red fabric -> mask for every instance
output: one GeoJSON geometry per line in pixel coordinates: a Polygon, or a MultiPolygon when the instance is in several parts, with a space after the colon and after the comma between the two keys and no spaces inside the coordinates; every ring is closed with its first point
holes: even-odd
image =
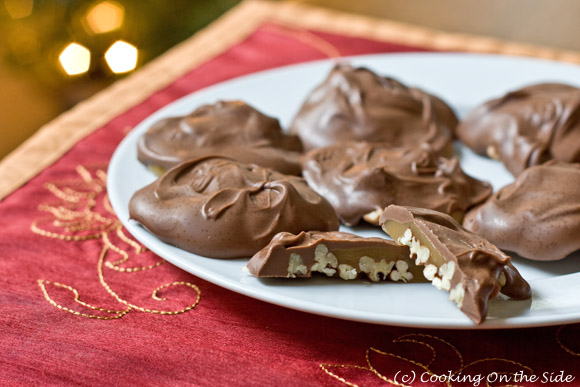
{"type": "Polygon", "coordinates": [[[576,378],[566,386],[579,385],[580,325],[499,331],[467,331],[412,329],[358,323],[322,317],[278,307],[230,292],[171,266],[149,252],[137,254],[127,239],[117,233],[118,221],[107,210],[102,174],[110,157],[127,130],[159,108],[191,92],[226,79],[282,65],[323,58],[337,49],[341,55],[422,50],[418,48],[316,32],[300,31],[268,23],[238,45],[192,71],[78,143],[71,151],[0,204],[0,385],[64,385],[280,385],[289,386],[354,384],[364,386],[391,384],[446,385],[435,381],[423,383],[431,374],[453,375],[452,385],[485,385],[485,380],[461,383],[461,375],[492,375],[496,373],[522,371],[522,375],[536,374],[537,382],[489,383],[493,385],[559,385],[542,378],[560,374],[576,378]],[[74,288],[81,302],[120,313],[97,311],[74,301],[74,288]],[[202,296],[194,308],[171,316],[151,311],[181,311],[196,303],[199,292],[202,296]],[[152,300],[153,289],[169,283],[158,295],[167,301],[152,300]],[[155,266],[149,270],[122,272],[113,267],[125,268],[155,266]],[[118,319],[91,319],[86,316],[113,317],[130,308],[118,319]],[[402,379],[414,371],[416,380],[402,379]],[[126,253],[129,261],[117,263],[126,253]]]}

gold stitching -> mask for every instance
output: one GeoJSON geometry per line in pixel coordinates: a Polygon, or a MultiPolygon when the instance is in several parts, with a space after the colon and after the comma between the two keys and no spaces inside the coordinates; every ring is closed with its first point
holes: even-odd
{"type": "MultiPolygon", "coordinates": [[[[184,313],[194,308],[200,302],[201,291],[196,285],[186,282],[176,282],[162,286],[184,285],[196,290],[197,296],[194,303],[178,311],[165,311],[140,307],[125,300],[116,294],[104,279],[103,270],[103,262],[109,248],[106,244],[102,250],[99,259],[97,268],[99,280],[107,292],[119,302],[139,311],[148,313],[166,315],[175,315],[184,313]]],[[[153,293],[154,297],[156,294],[157,288],[153,293]]]]}
{"type": "Polygon", "coordinates": [[[108,194],[106,194],[103,199],[103,205],[105,210],[111,214],[116,216],[109,199],[108,194]]]}
{"type": "Polygon", "coordinates": [[[562,349],[571,355],[576,356],[580,356],[580,353],[577,352],[572,350],[565,345],[563,343],[560,337],[562,330],[567,326],[563,325],[558,328],[558,329],[555,336],[557,342],[562,349]]]}
{"type": "Polygon", "coordinates": [[[385,381],[394,385],[405,387],[413,387],[408,385],[402,384],[390,379],[383,375],[377,370],[373,366],[371,363],[369,353],[373,351],[382,355],[386,355],[394,357],[411,363],[427,371],[431,375],[435,375],[426,366],[421,363],[405,358],[401,356],[379,350],[371,346],[366,352],[366,360],[370,370],[381,379],[385,381]]]}
{"type": "Polygon", "coordinates": [[[100,233],[84,235],[69,235],[56,233],[42,229],[38,225],[38,219],[31,224],[31,231],[39,235],[46,237],[68,241],[84,241],[98,238],[102,235],[100,233]]]}
{"type": "Polygon", "coordinates": [[[126,310],[121,311],[111,310],[98,307],[91,305],[80,300],[78,291],[70,286],[56,282],[39,279],[37,282],[45,298],[49,303],[57,308],[68,312],[74,315],[81,316],[94,319],[109,320],[121,318],[132,309],[129,305],[126,310]],[[51,298],[46,289],[45,284],[51,284],[57,287],[63,288],[68,290],[74,294],[74,301],[90,309],[108,313],[116,315],[114,316],[105,316],[91,315],[78,312],[63,306],[57,303],[51,298]]]}
{"type": "Polygon", "coordinates": [[[108,213],[115,215],[105,190],[106,184],[106,172],[99,168],[94,172],[96,179],[86,167],[79,165],[76,169],[81,181],[71,181],[56,183],[47,183],[43,186],[61,201],[56,205],[43,204],[38,206],[39,211],[47,212],[52,216],[33,221],[31,225],[31,231],[42,236],[68,241],[83,241],[100,238],[103,245],[97,264],[97,272],[100,283],[111,296],[128,308],[122,311],[109,310],[91,305],[81,301],[77,290],[67,285],[40,279],[37,281],[46,300],[56,308],[70,313],[77,316],[104,320],[119,319],[133,309],[142,312],[165,315],[175,315],[187,312],[192,309],[199,303],[201,296],[201,291],[196,285],[183,281],[176,281],[159,286],[152,291],[152,299],[156,301],[166,301],[166,297],[160,297],[159,292],[167,288],[175,286],[184,286],[196,291],[196,297],[193,303],[180,310],[173,311],[150,309],[131,304],[117,295],[104,279],[103,265],[118,272],[130,273],[156,268],[166,262],[161,260],[148,266],[127,268],[118,266],[129,260],[129,253],[111,242],[109,238],[109,233],[114,230],[121,241],[125,242],[137,255],[147,250],[141,245],[126,235],[119,220],[106,217],[93,210],[97,204],[96,198],[100,194],[104,194],[102,199],[103,207],[108,213]],[[86,308],[116,315],[112,316],[99,316],[78,312],[55,302],[48,293],[46,283],[68,290],[74,294],[74,301],[86,308]],[[105,258],[109,249],[121,256],[119,260],[105,263],[105,258]],[[67,233],[58,233],[42,228],[43,223],[65,231],[67,233]],[[80,190],[70,188],[74,186],[80,190]],[[82,235],[82,231],[89,234],[82,235]]]}
{"type": "MultiPolygon", "coordinates": [[[[403,339],[406,337],[413,336],[426,337],[435,340],[439,341],[444,344],[451,348],[455,353],[457,355],[460,362],[460,368],[462,368],[464,364],[464,360],[461,354],[457,348],[448,342],[438,337],[432,335],[426,334],[415,333],[411,334],[408,334],[401,336],[398,338],[393,340],[393,342],[404,341],[408,341],[408,339],[403,339]]],[[[428,365],[432,364],[436,357],[435,351],[432,346],[428,345],[434,352],[434,356],[432,361],[428,365]]],[[[426,343],[422,343],[426,345],[426,343]]],[[[423,342],[418,342],[421,343],[423,342]]]]}
{"type": "MultiPolygon", "coordinates": [[[[500,358],[485,358],[483,359],[479,359],[466,365],[466,366],[455,372],[452,374],[454,375],[462,372],[469,367],[473,365],[489,361],[496,361],[509,363],[520,367],[530,372],[530,376],[535,374],[532,368],[526,366],[518,362],[512,360],[500,358]]],[[[505,385],[502,387],[518,387],[520,386],[514,385],[505,385]]],[[[505,374],[509,375],[509,372],[495,372],[498,374],[505,374]]],[[[486,386],[491,387],[487,379],[486,380],[486,386]]]]}
{"type": "Polygon", "coordinates": [[[132,246],[137,254],[139,254],[145,251],[146,249],[142,246],[133,240],[127,237],[124,233],[122,227],[118,227],[120,228],[117,228],[117,234],[121,240],[122,240],[126,243],[132,246]]]}
{"type": "Polygon", "coordinates": [[[354,387],[359,387],[358,385],[347,381],[347,380],[331,372],[324,367],[343,368],[354,368],[363,370],[370,371],[368,368],[360,366],[354,365],[335,365],[324,363],[323,363],[319,365],[323,370],[326,373],[332,377],[349,386],[354,387]]]}
{"type": "Polygon", "coordinates": [[[93,179],[90,173],[84,166],[80,165],[78,165],[75,169],[86,183],[91,183],[93,179]]]}
{"type": "MultiPolygon", "coordinates": [[[[107,268],[121,272],[133,272],[153,269],[165,263],[166,261],[161,260],[153,264],[147,266],[141,267],[132,267],[128,268],[120,267],[118,266],[124,263],[129,260],[129,254],[123,250],[111,243],[107,233],[102,233],[102,239],[105,245],[106,246],[115,252],[119,254],[122,258],[116,261],[112,262],[105,262],[104,264],[107,268]]],[[[117,233],[120,237],[134,248],[140,254],[141,247],[135,242],[126,237],[120,230],[123,228],[119,225],[117,228],[117,233]]]]}
{"type": "Polygon", "coordinates": [[[466,365],[466,366],[462,368],[457,372],[460,372],[469,367],[473,365],[488,361],[495,361],[504,362],[519,366],[527,370],[533,375],[534,373],[533,369],[522,364],[518,362],[512,360],[500,358],[485,358],[483,359],[479,359],[466,365]]]}
{"type": "MultiPolygon", "coordinates": [[[[373,365],[370,358],[371,351],[381,355],[387,355],[402,360],[406,361],[423,369],[431,376],[442,376],[433,372],[429,367],[419,362],[388,352],[382,351],[373,347],[369,347],[366,352],[365,356],[368,368],[359,366],[341,365],[333,365],[325,363],[318,364],[324,371],[324,372],[347,385],[353,386],[354,384],[339,376],[329,371],[326,367],[345,368],[355,368],[370,371],[382,380],[391,384],[399,386],[406,386],[381,374],[373,365]]],[[[469,367],[488,361],[497,361],[515,365],[525,370],[531,375],[535,374],[533,369],[518,362],[506,359],[498,358],[487,358],[476,360],[463,367],[463,357],[457,348],[450,343],[438,337],[425,334],[405,334],[393,340],[393,343],[407,341],[422,344],[436,353],[435,347],[420,341],[406,338],[412,336],[427,337],[441,342],[453,349],[458,356],[462,365],[459,369],[455,371],[452,375],[458,375],[469,367]]],[[[448,386],[452,385],[450,380],[446,379],[444,383],[448,386]]],[[[519,387],[521,386],[509,384],[502,387],[519,387]]],[[[498,372],[498,374],[511,374],[506,370],[505,372],[498,372]]],[[[486,378],[486,385],[490,386],[488,382],[486,378]]]]}
{"type": "Polygon", "coordinates": [[[95,173],[98,178],[104,183],[107,181],[107,173],[104,171],[100,169],[97,169],[95,173]]]}
{"type": "Polygon", "coordinates": [[[430,349],[432,353],[432,357],[431,361],[427,364],[426,363],[427,368],[429,366],[435,361],[436,357],[436,351],[434,347],[426,343],[418,341],[419,340],[405,339],[403,340],[393,340],[393,342],[409,342],[423,345],[430,349]]]}

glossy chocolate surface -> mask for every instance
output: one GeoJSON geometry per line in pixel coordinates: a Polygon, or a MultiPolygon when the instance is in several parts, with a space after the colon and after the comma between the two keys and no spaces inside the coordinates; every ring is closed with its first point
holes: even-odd
{"type": "Polygon", "coordinates": [[[514,252],[523,257],[535,260],[559,260],[580,249],[580,164],[571,164],[552,161],[540,166],[535,166],[527,169],[518,176],[515,182],[501,189],[482,205],[471,210],[465,217],[464,227],[484,237],[502,249],[514,252]]]}
{"type": "Polygon", "coordinates": [[[488,101],[470,112],[457,128],[457,134],[461,141],[476,152],[502,161],[510,172],[516,176],[530,166],[541,164],[551,159],[568,162],[580,162],[580,89],[565,84],[545,83],[530,86],[511,92],[500,98],[488,101]]]}
{"type": "Polygon", "coordinates": [[[384,147],[382,143],[358,142],[345,142],[310,151],[303,158],[303,175],[312,188],[327,199],[334,207],[343,223],[350,225],[357,224],[364,215],[376,210],[381,210],[391,204],[406,205],[427,208],[447,213],[460,220],[467,209],[483,201],[491,195],[492,189],[489,184],[470,177],[463,172],[457,159],[448,159],[436,156],[428,147],[417,147],[410,149],[384,147]]]}
{"type": "Polygon", "coordinates": [[[284,133],[277,119],[270,117],[241,101],[220,101],[214,104],[203,105],[188,115],[166,118],[156,122],[138,141],[138,159],[145,164],[168,169],[177,164],[186,160],[211,155],[227,157],[245,163],[252,163],[288,174],[300,175],[299,157],[302,150],[302,146],[297,136],[284,133]]]}
{"type": "Polygon", "coordinates": [[[531,297],[531,290],[529,285],[521,276],[517,270],[511,263],[511,258],[485,239],[467,230],[448,215],[435,211],[411,207],[389,206],[384,211],[380,221],[386,230],[387,222],[394,222],[419,231],[423,234],[432,246],[446,262],[454,262],[455,269],[451,278],[451,289],[455,289],[458,284],[464,289],[464,296],[460,310],[477,323],[483,322],[486,318],[488,301],[500,291],[507,296],[518,299],[525,299],[531,297]],[[501,284],[502,272],[506,282],[501,284]]]}
{"type": "Polygon", "coordinates": [[[155,182],[136,192],[129,203],[130,216],[162,240],[188,251],[205,256],[219,258],[249,257],[268,244],[274,235],[283,231],[295,233],[310,230],[335,231],[340,224],[334,210],[326,200],[309,188],[303,179],[295,176],[284,175],[272,170],[219,157],[205,157],[183,163],[171,169],[155,182]]]}
{"type": "Polygon", "coordinates": [[[457,119],[452,109],[440,99],[419,89],[408,87],[394,79],[380,76],[365,68],[356,68],[346,64],[338,64],[332,70],[323,83],[316,87],[308,96],[291,124],[291,131],[299,135],[306,150],[327,146],[340,141],[369,141],[384,142],[397,147],[413,147],[427,142],[437,153],[447,153],[451,151],[451,143],[457,119]]]}

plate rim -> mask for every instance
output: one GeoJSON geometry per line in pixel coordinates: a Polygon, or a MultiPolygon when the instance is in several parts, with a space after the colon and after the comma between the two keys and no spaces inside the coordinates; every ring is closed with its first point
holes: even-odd
{"type": "MultiPolygon", "coordinates": [[[[386,315],[382,313],[361,312],[356,309],[345,315],[344,308],[330,307],[320,310],[320,304],[304,304],[303,300],[298,301],[288,296],[274,295],[276,299],[259,292],[259,289],[250,289],[215,275],[206,269],[186,266],[180,259],[176,259],[166,251],[166,247],[176,248],[158,240],[136,222],[117,216],[124,227],[141,243],[160,257],[185,271],[223,288],[265,302],[287,308],[312,314],[352,321],[384,325],[436,329],[509,329],[535,327],[574,323],[580,321],[580,311],[563,315],[518,316],[506,318],[488,319],[484,324],[475,325],[468,318],[450,321],[446,318],[439,319],[432,317],[426,323],[422,317],[406,317],[402,320],[385,320],[386,315]],[[532,317],[535,321],[527,321],[532,317]],[[296,301],[302,305],[295,305],[296,301]]],[[[116,214],[124,214],[123,210],[119,211],[121,204],[117,198],[112,179],[125,151],[146,128],[149,124],[181,104],[185,104],[188,99],[201,98],[205,95],[238,82],[251,82],[253,78],[267,76],[287,70],[294,70],[323,64],[328,65],[338,62],[366,62],[384,58],[429,56],[448,59],[452,57],[496,59],[501,58],[526,62],[543,63],[567,67],[580,70],[577,65],[553,60],[514,56],[501,54],[492,54],[449,52],[411,52],[407,53],[381,53],[347,56],[334,59],[323,59],[291,64],[254,72],[217,83],[187,94],[163,106],[150,114],[136,125],[118,144],[110,160],[107,172],[107,191],[110,203],[116,214]]],[[[580,278],[580,272],[567,275],[580,278]]]]}

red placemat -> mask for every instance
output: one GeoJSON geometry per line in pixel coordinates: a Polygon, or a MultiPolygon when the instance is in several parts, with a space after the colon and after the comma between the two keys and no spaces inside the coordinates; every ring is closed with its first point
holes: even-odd
{"type": "Polygon", "coordinates": [[[23,384],[138,385],[451,385],[579,385],[580,325],[496,331],[466,331],[411,329],[343,321],[285,309],[233,293],[184,272],[146,251],[123,229],[108,205],[105,188],[107,163],[118,143],[132,127],[157,109],[196,90],[240,75],[284,65],[334,56],[427,50],[425,48],[296,28],[267,22],[238,44],[187,73],[78,142],[70,151],[0,203],[0,290],[0,384],[5,385],[23,384]]]}

